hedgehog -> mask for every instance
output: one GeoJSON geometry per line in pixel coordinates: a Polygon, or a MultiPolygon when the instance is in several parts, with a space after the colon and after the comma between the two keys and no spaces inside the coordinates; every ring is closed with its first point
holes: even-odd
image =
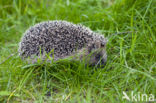
{"type": "Polygon", "coordinates": [[[107,40],[104,36],[104,35],[94,32],[90,29],[80,24],[74,24],[70,22],[61,20],[56,20],[52,21],[46,21],[36,24],[28,29],[24,34],[19,44],[19,50],[18,48],[19,56],[23,59],[21,60],[26,60],[30,63],[35,63],[37,62],[37,58],[41,58],[42,61],[46,61],[45,60],[49,61],[53,60],[56,61],[70,57],[72,57],[72,59],[79,60],[83,60],[88,64],[92,66],[99,65],[105,65],[105,64],[107,60],[106,46],[107,40]],[[48,56],[52,58],[53,59],[48,59],[47,54],[48,54],[48,56]]]}

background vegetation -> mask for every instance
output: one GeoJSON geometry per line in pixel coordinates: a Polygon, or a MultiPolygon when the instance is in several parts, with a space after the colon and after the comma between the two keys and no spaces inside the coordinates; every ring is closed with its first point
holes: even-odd
{"type": "Polygon", "coordinates": [[[131,91],[143,93],[156,95],[156,0],[0,0],[0,76],[0,102],[21,103],[19,102],[32,103],[52,102],[91,103],[114,103],[129,102],[126,100],[122,100],[122,91],[124,91],[130,96],[131,91]],[[18,44],[23,33],[31,26],[39,22],[49,20],[57,20],[66,20],[75,23],[80,23],[90,28],[94,31],[104,34],[109,40],[107,45],[108,57],[108,61],[105,67],[96,69],[88,67],[85,68],[83,64],[79,63],[72,63],[69,61],[64,61],[58,64],[57,63],[40,65],[29,65],[22,61],[17,54],[7,59],[11,54],[17,53],[18,44]],[[113,33],[118,33],[117,35],[113,33]]]}

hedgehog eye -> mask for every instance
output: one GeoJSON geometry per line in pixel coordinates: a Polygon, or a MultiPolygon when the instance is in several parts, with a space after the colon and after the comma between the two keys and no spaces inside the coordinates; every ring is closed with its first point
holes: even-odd
{"type": "Polygon", "coordinates": [[[105,47],[106,44],[103,42],[102,44],[101,42],[101,47],[105,47]]]}

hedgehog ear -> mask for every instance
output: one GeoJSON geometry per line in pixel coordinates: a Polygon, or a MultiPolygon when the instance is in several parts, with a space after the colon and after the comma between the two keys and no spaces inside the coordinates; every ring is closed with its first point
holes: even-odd
{"type": "Polygon", "coordinates": [[[104,48],[105,47],[107,43],[107,39],[105,39],[105,40],[101,42],[101,48],[104,48]]]}
{"type": "Polygon", "coordinates": [[[99,42],[95,42],[88,45],[88,52],[90,52],[99,48],[101,48],[101,43],[99,42]]]}
{"type": "Polygon", "coordinates": [[[88,44],[87,47],[89,54],[91,52],[94,47],[94,44],[92,43],[90,44],[88,44]]]}
{"type": "Polygon", "coordinates": [[[104,48],[106,46],[106,42],[102,42],[101,44],[101,48],[104,48]]]}
{"type": "Polygon", "coordinates": [[[96,43],[95,41],[95,49],[101,48],[101,44],[98,40],[96,43]]]}

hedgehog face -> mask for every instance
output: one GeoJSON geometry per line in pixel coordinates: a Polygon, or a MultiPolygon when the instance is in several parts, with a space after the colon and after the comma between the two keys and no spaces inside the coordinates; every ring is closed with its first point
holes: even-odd
{"type": "Polygon", "coordinates": [[[104,66],[107,60],[107,54],[105,49],[106,47],[106,42],[94,42],[96,43],[91,43],[93,44],[89,45],[87,49],[88,49],[89,56],[88,61],[91,66],[104,66]]]}

